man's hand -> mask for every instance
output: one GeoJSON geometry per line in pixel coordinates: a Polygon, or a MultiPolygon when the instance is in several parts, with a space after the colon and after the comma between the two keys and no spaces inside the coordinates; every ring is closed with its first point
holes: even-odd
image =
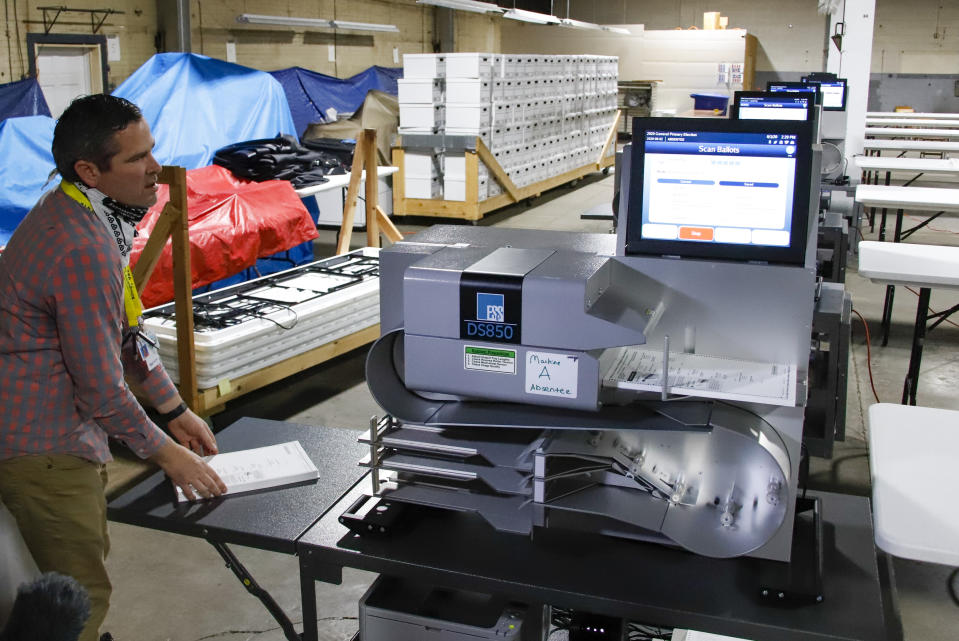
{"type": "Polygon", "coordinates": [[[206,422],[204,421],[191,410],[188,410],[168,423],[167,428],[177,441],[194,452],[202,456],[218,453],[215,437],[206,422]]]}
{"type": "Polygon", "coordinates": [[[159,465],[166,473],[174,484],[182,489],[184,494],[188,500],[196,500],[198,494],[202,497],[207,498],[221,495],[227,491],[226,486],[213,469],[196,454],[168,438],[167,441],[151,459],[159,465]]]}

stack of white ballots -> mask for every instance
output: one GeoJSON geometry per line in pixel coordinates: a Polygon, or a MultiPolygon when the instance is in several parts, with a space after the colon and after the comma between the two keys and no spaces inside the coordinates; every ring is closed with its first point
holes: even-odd
{"type": "MultiPolygon", "coordinates": [[[[194,332],[197,379],[199,389],[207,389],[298,355],[379,323],[379,279],[377,275],[367,275],[359,279],[351,275],[352,269],[359,273],[369,270],[370,259],[377,259],[379,249],[364,248],[342,256],[316,261],[282,272],[196,297],[195,304],[213,297],[225,307],[245,305],[257,300],[272,302],[262,317],[251,317],[243,322],[221,328],[197,328],[194,332]],[[318,271],[314,268],[327,266],[331,269],[318,271]]],[[[169,305],[144,312],[144,327],[157,335],[161,360],[174,382],[179,382],[175,318],[159,313],[173,306],[169,305]]]]}
{"type": "MultiPolygon", "coordinates": [[[[312,480],[319,478],[319,471],[297,440],[284,443],[263,447],[214,455],[205,459],[227,486],[227,495],[284,486],[312,480]]],[[[177,501],[183,502],[187,500],[181,489],[176,487],[177,501]]]]}

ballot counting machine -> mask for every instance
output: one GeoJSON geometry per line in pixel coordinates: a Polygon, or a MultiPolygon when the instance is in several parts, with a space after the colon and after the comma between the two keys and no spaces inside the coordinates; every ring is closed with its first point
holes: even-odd
{"type": "Polygon", "coordinates": [[[476,512],[498,530],[528,535],[539,527],[561,527],[665,543],[712,557],[750,556],[790,561],[809,373],[810,340],[817,289],[815,258],[819,155],[808,123],[661,118],[635,120],[633,149],[625,156],[616,235],[436,226],[380,252],[381,336],[368,354],[367,375],[370,391],[387,414],[366,436],[375,493],[390,501],[476,512]]]}

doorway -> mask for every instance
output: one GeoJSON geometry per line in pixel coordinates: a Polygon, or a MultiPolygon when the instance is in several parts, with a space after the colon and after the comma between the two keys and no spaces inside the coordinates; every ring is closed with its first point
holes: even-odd
{"type": "Polygon", "coordinates": [[[106,74],[106,40],[104,36],[89,36],[42,34],[27,34],[30,74],[37,78],[53,118],[57,119],[75,97],[104,92],[107,85],[106,74]]]}

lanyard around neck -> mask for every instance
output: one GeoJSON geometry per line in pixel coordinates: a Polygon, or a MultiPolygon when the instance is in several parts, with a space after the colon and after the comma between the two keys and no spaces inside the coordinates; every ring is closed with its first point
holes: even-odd
{"type": "MultiPolygon", "coordinates": [[[[143,312],[143,308],[130,267],[125,265],[122,272],[124,288],[123,297],[125,310],[129,328],[137,327],[143,312]]],[[[70,198],[89,210],[95,211],[89,199],[74,183],[63,180],[61,184],[61,190],[70,198]]]]}

